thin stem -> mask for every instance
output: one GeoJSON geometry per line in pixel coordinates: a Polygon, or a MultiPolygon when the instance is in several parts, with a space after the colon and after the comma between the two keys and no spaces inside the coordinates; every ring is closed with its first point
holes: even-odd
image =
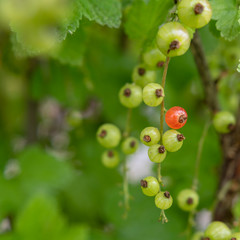
{"type": "Polygon", "coordinates": [[[190,240],[192,231],[192,228],[194,224],[194,219],[195,211],[191,211],[189,214],[188,220],[188,224],[186,232],[187,236],[187,239],[190,240]]]}
{"type": "Polygon", "coordinates": [[[192,185],[192,189],[196,191],[197,191],[198,187],[199,177],[199,171],[201,159],[201,157],[203,149],[204,142],[208,132],[209,128],[211,124],[210,120],[209,122],[208,120],[205,124],[203,132],[201,137],[199,141],[197,153],[196,158],[195,170],[194,177],[192,185]]]}

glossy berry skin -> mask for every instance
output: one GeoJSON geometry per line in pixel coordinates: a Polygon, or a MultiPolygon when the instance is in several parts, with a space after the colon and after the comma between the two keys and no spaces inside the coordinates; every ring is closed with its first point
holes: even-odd
{"type": "Polygon", "coordinates": [[[157,145],[152,145],[148,150],[148,155],[150,160],[155,163],[160,163],[164,161],[166,157],[167,153],[167,151],[166,151],[164,146],[159,144],[155,144],[157,145]]]}
{"type": "Polygon", "coordinates": [[[197,193],[194,190],[190,189],[184,189],[179,193],[177,197],[178,205],[183,211],[191,211],[197,208],[197,207],[199,203],[199,197],[197,193]]]}
{"type": "Polygon", "coordinates": [[[147,65],[142,64],[137,66],[136,66],[133,71],[132,75],[132,79],[135,83],[143,88],[144,87],[149,83],[152,83],[156,81],[156,71],[150,69],[145,66],[147,65]]]}
{"type": "Polygon", "coordinates": [[[191,240],[203,240],[204,233],[202,232],[197,232],[192,236],[191,240]]]}
{"type": "Polygon", "coordinates": [[[192,28],[200,28],[206,25],[210,22],[212,15],[212,11],[211,6],[208,0],[181,0],[178,5],[178,15],[181,22],[192,28]]]}
{"type": "Polygon", "coordinates": [[[128,108],[133,108],[137,107],[141,104],[142,100],[142,88],[135,84],[131,84],[127,83],[120,89],[119,96],[120,101],[122,105],[128,108]]]}
{"type": "Polygon", "coordinates": [[[240,240],[240,232],[236,233],[235,233],[231,235],[231,237],[227,240],[240,240]]]}
{"type": "Polygon", "coordinates": [[[106,150],[102,155],[102,163],[105,167],[109,168],[113,168],[117,167],[120,161],[118,152],[113,150],[106,150]]]}
{"type": "Polygon", "coordinates": [[[80,126],[82,122],[82,116],[80,112],[75,110],[71,111],[69,111],[66,116],[66,120],[69,126],[74,128],[80,126]]]}
{"type": "Polygon", "coordinates": [[[228,133],[232,130],[236,123],[236,121],[235,117],[232,113],[225,111],[221,111],[217,113],[216,113],[213,119],[213,124],[217,132],[222,133],[228,133]]]}
{"type": "Polygon", "coordinates": [[[163,100],[164,96],[164,90],[160,84],[154,83],[148,83],[143,89],[143,100],[146,105],[153,107],[155,107],[161,104],[163,100]]]}
{"type": "Polygon", "coordinates": [[[159,208],[163,210],[165,210],[171,207],[173,202],[172,195],[171,197],[170,193],[166,191],[167,192],[160,192],[156,195],[155,200],[155,205],[159,208]]]}
{"type": "Polygon", "coordinates": [[[183,127],[186,124],[188,116],[186,111],[183,108],[176,106],[171,108],[166,112],[165,119],[165,120],[168,126],[173,129],[179,129],[183,127]]]}
{"type": "Polygon", "coordinates": [[[121,139],[121,133],[119,129],[119,128],[112,124],[106,123],[108,124],[102,124],[104,125],[100,126],[97,132],[97,139],[98,141],[103,147],[108,148],[112,148],[117,147],[121,139]]]}
{"type": "Polygon", "coordinates": [[[138,149],[139,143],[138,139],[137,139],[134,137],[130,137],[126,138],[123,142],[121,148],[122,146],[122,149],[123,153],[127,154],[125,155],[132,154],[138,149]]]}
{"type": "Polygon", "coordinates": [[[158,180],[154,177],[150,176],[145,178],[140,182],[142,191],[146,196],[154,196],[159,192],[160,188],[158,180]]]}
{"type": "Polygon", "coordinates": [[[230,238],[231,234],[231,232],[227,225],[221,222],[217,221],[215,221],[210,224],[205,231],[204,235],[204,239],[209,238],[211,240],[226,240],[230,238]]]}
{"type": "Polygon", "coordinates": [[[140,138],[141,142],[147,146],[151,146],[157,144],[160,140],[160,133],[158,129],[154,127],[148,127],[144,129],[143,129],[140,135],[140,138]]]}
{"type": "Polygon", "coordinates": [[[175,130],[167,130],[163,135],[163,145],[164,145],[166,150],[170,152],[175,152],[179,150],[182,146],[183,145],[183,141],[185,138],[181,133],[175,130]]]}
{"type": "Polygon", "coordinates": [[[190,44],[190,37],[188,32],[180,23],[176,22],[170,22],[161,26],[157,34],[157,38],[156,39],[157,45],[161,52],[165,55],[171,57],[183,55],[189,48],[190,44]]]}
{"type": "Polygon", "coordinates": [[[163,67],[166,60],[166,56],[162,53],[161,52],[158,48],[151,48],[153,49],[148,49],[143,55],[143,60],[145,64],[149,67],[154,69],[155,68],[161,68],[163,67]]]}

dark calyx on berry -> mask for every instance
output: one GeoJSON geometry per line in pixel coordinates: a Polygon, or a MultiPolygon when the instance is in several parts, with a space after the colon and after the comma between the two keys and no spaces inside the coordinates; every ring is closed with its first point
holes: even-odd
{"type": "Polygon", "coordinates": [[[178,133],[177,138],[179,142],[185,140],[185,138],[183,134],[179,134],[178,133]]]}
{"type": "Polygon", "coordinates": [[[170,194],[167,190],[165,193],[164,191],[164,195],[166,198],[170,198],[171,195],[170,194]]]}
{"type": "Polygon", "coordinates": [[[163,67],[165,62],[164,61],[160,61],[155,65],[159,68],[163,67]]]}
{"type": "Polygon", "coordinates": [[[193,199],[190,197],[189,197],[186,202],[187,202],[188,205],[192,205],[193,203],[193,199]]]}
{"type": "Polygon", "coordinates": [[[232,131],[234,130],[236,126],[233,124],[229,124],[228,127],[229,130],[232,131]]]}
{"type": "Polygon", "coordinates": [[[147,188],[148,186],[148,184],[146,180],[141,180],[141,182],[140,183],[143,188],[147,188]]]}
{"type": "Polygon", "coordinates": [[[204,10],[204,6],[200,3],[199,3],[195,5],[194,10],[194,11],[196,15],[201,14],[204,10]]]}
{"type": "Polygon", "coordinates": [[[171,50],[175,50],[180,48],[180,44],[178,40],[173,40],[175,41],[172,41],[169,47],[168,54],[171,50]]]}
{"type": "Polygon", "coordinates": [[[143,140],[146,142],[150,142],[151,141],[151,137],[148,135],[144,135],[143,140]]]}
{"type": "Polygon", "coordinates": [[[237,240],[235,237],[233,238],[230,239],[232,240],[237,240]]]}
{"type": "Polygon", "coordinates": [[[100,134],[99,133],[99,137],[103,138],[107,135],[107,131],[106,130],[102,130],[100,134]]]}
{"type": "Polygon", "coordinates": [[[130,146],[132,148],[134,148],[136,144],[136,142],[135,141],[131,141],[130,146]]]}
{"type": "Polygon", "coordinates": [[[166,151],[164,146],[162,144],[158,149],[159,154],[160,153],[164,153],[166,151]]]}
{"type": "Polygon", "coordinates": [[[143,68],[138,68],[138,73],[141,77],[142,76],[145,74],[146,70],[143,68]]]}
{"type": "Polygon", "coordinates": [[[163,97],[163,96],[162,92],[163,93],[162,89],[156,89],[155,93],[157,97],[158,98],[163,97]]]}
{"type": "Polygon", "coordinates": [[[183,123],[187,120],[187,116],[184,114],[180,116],[178,121],[180,122],[178,123],[183,123]]]}
{"type": "Polygon", "coordinates": [[[129,97],[131,94],[131,89],[127,88],[124,90],[124,96],[129,97]]]}
{"type": "Polygon", "coordinates": [[[114,155],[113,151],[108,151],[108,157],[112,158],[114,155]]]}

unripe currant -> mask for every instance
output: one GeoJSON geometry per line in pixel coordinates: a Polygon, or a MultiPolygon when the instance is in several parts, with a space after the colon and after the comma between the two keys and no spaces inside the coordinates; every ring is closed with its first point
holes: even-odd
{"type": "Polygon", "coordinates": [[[185,140],[185,139],[184,135],[175,130],[167,130],[163,135],[163,144],[165,147],[167,151],[171,152],[175,152],[179,150],[182,146],[183,144],[183,140],[185,140]]]}
{"type": "Polygon", "coordinates": [[[240,240],[240,232],[239,232],[232,234],[230,238],[227,240],[240,240]]]}
{"type": "Polygon", "coordinates": [[[164,90],[160,84],[154,83],[150,83],[146,85],[143,90],[143,100],[146,105],[153,107],[160,105],[162,103],[164,96],[164,90]]]}
{"type": "Polygon", "coordinates": [[[164,191],[166,192],[161,192],[156,195],[155,200],[155,205],[159,208],[163,210],[165,210],[171,207],[173,202],[173,201],[172,197],[168,191],[164,191]]]}
{"type": "Polygon", "coordinates": [[[208,0],[181,0],[178,5],[178,15],[181,22],[186,25],[192,28],[200,28],[208,24],[211,19],[212,15],[212,11],[211,6],[208,0]]]}
{"type": "Polygon", "coordinates": [[[188,116],[186,111],[183,108],[176,106],[171,108],[166,112],[165,119],[165,120],[167,124],[170,128],[177,129],[181,128],[186,124],[188,116]]]}
{"type": "Polygon", "coordinates": [[[163,67],[166,60],[166,56],[162,53],[161,52],[160,50],[156,48],[154,48],[147,50],[143,55],[143,60],[146,65],[151,68],[161,68],[163,67]]]}
{"type": "Polygon", "coordinates": [[[69,126],[74,128],[80,126],[82,122],[82,116],[80,112],[75,110],[71,111],[69,111],[66,115],[66,120],[69,126]]]}
{"type": "Polygon", "coordinates": [[[213,124],[217,132],[222,133],[228,133],[232,131],[234,129],[236,122],[235,116],[231,113],[226,111],[221,111],[217,113],[216,113],[213,119],[213,124]]]}
{"type": "Polygon", "coordinates": [[[142,89],[138,85],[132,84],[127,83],[121,88],[119,93],[119,97],[121,104],[128,108],[133,108],[137,107],[141,104],[142,100],[142,89]]]}
{"type": "Polygon", "coordinates": [[[152,83],[156,81],[156,71],[148,69],[147,68],[144,64],[143,64],[136,66],[133,71],[132,77],[133,81],[134,82],[138,85],[142,87],[142,88],[149,83],[152,83]]]}
{"type": "Polygon", "coordinates": [[[112,124],[102,124],[104,125],[100,126],[97,132],[97,139],[100,144],[106,148],[112,148],[116,147],[119,143],[121,139],[121,133],[119,129],[119,128],[112,124]]]}
{"type": "Polygon", "coordinates": [[[130,154],[133,154],[137,150],[139,145],[139,141],[134,137],[130,137],[126,138],[123,142],[121,148],[122,146],[122,150],[126,155],[130,154]]]}
{"type": "Polygon", "coordinates": [[[142,143],[148,146],[151,146],[158,143],[160,140],[160,133],[158,129],[154,127],[148,127],[144,129],[143,129],[140,135],[140,139],[142,143]]]}
{"type": "Polygon", "coordinates": [[[197,193],[194,190],[190,189],[184,189],[178,194],[177,199],[179,207],[184,211],[190,211],[195,210],[199,203],[199,197],[197,193]]]}
{"type": "Polygon", "coordinates": [[[167,152],[164,146],[163,145],[155,144],[157,145],[152,145],[148,150],[148,154],[149,158],[152,162],[159,163],[163,162],[166,157],[167,152]]]}
{"type": "Polygon", "coordinates": [[[102,155],[102,162],[105,167],[109,168],[113,168],[117,166],[118,166],[119,162],[120,161],[118,152],[113,150],[106,150],[102,155]]]}
{"type": "Polygon", "coordinates": [[[231,232],[227,225],[221,222],[217,221],[215,221],[210,224],[205,231],[204,236],[204,240],[226,240],[231,237],[231,232]]]}
{"type": "Polygon", "coordinates": [[[204,233],[202,232],[197,232],[192,236],[191,240],[203,240],[204,238],[203,239],[204,233]]]}
{"type": "Polygon", "coordinates": [[[141,179],[140,185],[141,183],[141,188],[143,193],[148,196],[154,196],[159,192],[160,188],[158,180],[154,177],[150,176],[148,177],[147,177],[142,180],[141,179]]]}
{"type": "Polygon", "coordinates": [[[161,26],[157,34],[157,39],[156,37],[157,45],[158,47],[163,54],[170,57],[178,56],[182,55],[189,49],[190,43],[190,37],[188,32],[180,23],[176,22],[170,22],[161,26]]]}

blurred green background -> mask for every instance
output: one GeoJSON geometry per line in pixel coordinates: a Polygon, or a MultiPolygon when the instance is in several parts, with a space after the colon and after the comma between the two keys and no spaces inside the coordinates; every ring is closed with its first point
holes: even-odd
{"type": "MultiPolygon", "coordinates": [[[[127,110],[119,104],[118,95],[119,89],[126,83],[131,81],[132,70],[139,61],[140,53],[148,41],[146,26],[142,26],[142,35],[136,34],[135,39],[129,39],[125,34],[132,26],[128,28],[128,13],[132,6],[130,1],[103,1],[107,9],[102,12],[100,4],[96,14],[100,12],[104,15],[112,2],[118,6],[126,24],[115,29],[119,22],[107,23],[91,16],[89,12],[83,15],[74,34],[66,34],[56,51],[49,51],[49,42],[45,39],[48,44],[39,46],[38,40],[42,43],[37,27],[41,24],[50,26],[62,14],[60,10],[47,17],[45,8],[41,9],[39,20],[36,14],[27,18],[27,22],[21,21],[25,27],[16,24],[23,16],[13,17],[10,26],[5,21],[16,14],[12,8],[6,19],[2,20],[0,30],[0,163],[0,239],[49,240],[59,239],[68,240],[109,240],[162,239],[166,240],[185,239],[183,233],[186,228],[188,215],[179,209],[175,200],[172,208],[166,211],[170,223],[163,225],[157,222],[160,212],[155,206],[153,198],[144,196],[138,182],[148,175],[156,175],[156,167],[148,160],[146,149],[142,145],[139,151],[128,159],[130,176],[131,208],[127,219],[123,219],[122,196],[122,176],[121,165],[116,169],[106,169],[101,163],[101,155],[104,149],[96,142],[96,130],[104,122],[117,124],[123,131],[125,127],[127,110]],[[69,127],[64,115],[71,110],[79,111],[83,117],[81,124],[74,128],[69,127]],[[12,229],[7,231],[9,221],[12,229]],[[27,38],[22,41],[20,36],[27,38]],[[26,48],[32,44],[32,48],[26,48]]],[[[180,152],[169,153],[162,165],[162,172],[165,182],[165,187],[175,199],[180,189],[191,187],[198,142],[209,115],[203,101],[203,90],[190,49],[185,55],[171,60],[166,85],[166,108],[179,105],[187,110],[189,118],[188,122],[181,132],[187,137],[180,152]]],[[[222,39],[215,26],[215,20],[199,31],[214,78],[227,69],[229,73],[220,84],[220,100],[224,109],[236,112],[237,102],[237,94],[234,90],[240,76],[235,72],[239,54],[239,39],[230,43],[222,39]]],[[[216,132],[210,127],[204,146],[200,171],[199,195],[201,200],[198,210],[212,208],[216,192],[221,160],[221,153],[216,132]]],[[[142,104],[138,109],[134,109],[131,125],[132,135],[138,137],[143,127],[159,125],[160,108],[150,108],[142,104]]],[[[157,24],[164,21],[173,4],[170,0],[163,10],[167,12],[157,24]]],[[[59,3],[55,0],[52,9],[50,5],[48,13],[56,9],[59,3]]],[[[145,12],[139,14],[139,22],[144,21],[145,12]]],[[[2,8],[6,13],[7,9],[2,0],[2,8]]],[[[118,14],[111,12],[110,20],[118,14]]],[[[26,16],[24,8],[18,11],[26,16]]],[[[160,69],[158,79],[159,83],[162,73],[160,69]]],[[[98,6],[95,0],[91,6],[98,6]]]]}

